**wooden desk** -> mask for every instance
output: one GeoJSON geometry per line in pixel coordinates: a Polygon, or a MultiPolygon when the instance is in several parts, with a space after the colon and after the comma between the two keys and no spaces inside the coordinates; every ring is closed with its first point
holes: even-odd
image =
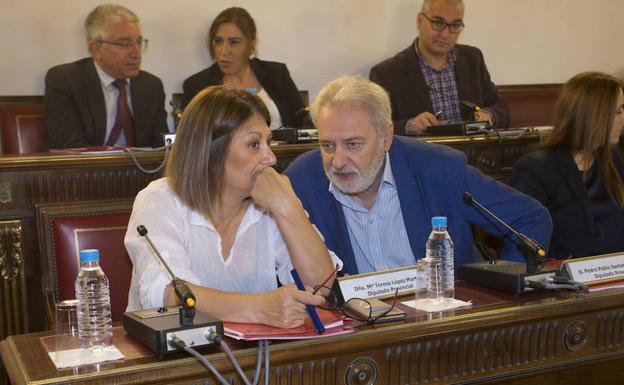
{"type": "MultiPolygon", "coordinates": [[[[132,198],[151,181],[160,177],[160,173],[146,174],[138,169],[127,154],[68,155],[47,153],[27,156],[0,156],[0,340],[8,335],[45,330],[44,317],[40,317],[44,305],[42,290],[42,271],[40,262],[34,209],[36,204],[44,203],[132,198]]],[[[528,152],[541,138],[534,134],[517,138],[501,138],[480,136],[468,137],[438,137],[421,139],[431,142],[452,146],[467,153],[469,164],[479,167],[482,171],[499,179],[504,179],[514,161],[520,156],[528,152]]],[[[278,160],[276,168],[281,171],[298,155],[308,150],[317,148],[317,143],[277,146],[273,148],[278,160]]],[[[144,167],[151,169],[156,168],[162,161],[164,152],[139,154],[137,158],[144,167]]]]}
{"type": "MultiPolygon", "coordinates": [[[[624,290],[619,289],[577,296],[572,293],[531,294],[521,297],[460,283],[457,287],[457,298],[473,300],[473,307],[444,314],[429,315],[406,308],[409,316],[407,320],[367,327],[353,334],[310,340],[271,343],[271,384],[315,385],[332,384],[450,384],[479,382],[485,384],[534,384],[537,378],[541,384],[620,384],[624,382],[624,290]],[[362,373],[359,382],[345,379],[355,374],[357,369],[362,373]]],[[[40,339],[44,333],[10,336],[0,343],[0,353],[13,384],[57,384],[69,382],[76,384],[182,384],[215,383],[211,375],[195,358],[180,354],[160,360],[154,356],[130,359],[88,367],[57,371],[47,356],[40,339]]],[[[256,352],[255,344],[234,342],[229,340],[238,359],[248,375],[254,370],[256,352]]],[[[240,384],[225,356],[215,348],[201,351],[233,384],[240,384]]]]}

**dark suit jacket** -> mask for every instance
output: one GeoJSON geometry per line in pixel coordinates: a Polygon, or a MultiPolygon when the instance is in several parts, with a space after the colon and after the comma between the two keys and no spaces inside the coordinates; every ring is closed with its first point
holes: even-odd
{"type": "MultiPolygon", "coordinates": [[[[104,145],[106,131],[106,107],[102,87],[93,60],[88,57],[75,62],[55,66],[48,71],[45,78],[44,119],[48,148],[60,148],[104,145]]],[[[130,80],[130,84],[136,146],[147,147],[163,145],[160,134],[168,131],[164,106],[165,95],[161,80],[150,73],[140,71],[138,75],[130,80]]]]}
{"type": "MultiPolygon", "coordinates": [[[[420,68],[414,42],[405,49],[394,56],[374,66],[370,71],[369,78],[386,89],[390,95],[395,133],[404,134],[407,121],[420,113],[433,110],[425,80],[420,68]]],[[[456,44],[456,50],[455,75],[457,84],[459,99],[473,102],[480,106],[489,108],[495,115],[495,125],[499,128],[509,127],[509,111],[506,103],[500,96],[495,86],[491,80],[481,52],[478,48],[466,45],[456,44]]],[[[461,107],[464,120],[472,120],[473,111],[461,107]]]]}
{"type": "MultiPolygon", "coordinates": [[[[307,114],[304,110],[304,104],[293,81],[285,64],[276,62],[266,61],[255,58],[250,61],[251,67],[257,79],[262,87],[274,101],[281,116],[282,122],[285,127],[302,127],[307,120],[307,114]]],[[[222,85],[223,74],[216,62],[209,67],[191,76],[184,81],[183,85],[185,105],[200,91],[207,86],[222,85]]]]}
{"type": "MultiPolygon", "coordinates": [[[[582,175],[569,152],[562,149],[539,149],[524,156],[514,164],[511,179],[513,187],[535,198],[549,209],[553,222],[553,235],[549,255],[556,258],[579,257],[593,255],[592,250],[601,249],[600,245],[593,245],[594,223],[593,215],[587,190],[582,179],[582,175]]],[[[614,147],[613,154],[613,159],[620,175],[624,175],[624,155],[620,149],[614,147]]],[[[622,216],[624,223],[624,212],[622,216]]],[[[622,250],[612,250],[613,252],[622,250]]]]}
{"type": "MultiPolygon", "coordinates": [[[[405,227],[414,256],[419,258],[424,256],[426,242],[431,230],[431,216],[442,215],[447,216],[449,233],[454,243],[455,261],[457,265],[473,262],[473,239],[470,224],[475,224],[484,228],[487,232],[507,239],[503,253],[504,258],[524,262],[523,254],[519,249],[518,240],[475,208],[462,202],[462,193],[466,190],[502,219],[521,232],[530,236],[546,247],[550,238],[552,224],[546,209],[535,200],[483,174],[475,168],[466,165],[466,155],[449,147],[431,144],[411,138],[395,136],[389,151],[389,156],[405,227]]],[[[284,171],[291,181],[294,190],[308,213],[311,220],[322,234],[328,247],[342,259],[345,273],[354,274],[358,272],[346,222],[341,205],[328,189],[330,183],[324,173],[319,149],[301,155],[284,171]]]]}

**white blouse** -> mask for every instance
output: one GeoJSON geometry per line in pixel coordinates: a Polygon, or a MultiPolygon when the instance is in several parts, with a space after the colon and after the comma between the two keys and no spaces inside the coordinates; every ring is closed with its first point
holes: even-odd
{"type": "MultiPolygon", "coordinates": [[[[186,206],[171,189],[165,177],[152,182],[136,196],[124,243],[134,266],[129,294],[127,311],[163,306],[164,288],[172,280],[149,247],[146,240],[139,236],[136,227],[144,224],[151,239],[176,276],[193,284],[229,292],[263,293],[277,288],[276,274],[282,284],[292,284],[290,271],[293,267],[288,251],[276,223],[267,212],[250,204],[239,226],[229,257],[225,261],[222,253],[221,239],[213,224],[202,215],[186,206]]],[[[335,254],[330,252],[334,263],[342,264],[335,254]]]]}
{"type": "Polygon", "coordinates": [[[269,112],[271,120],[270,129],[273,130],[281,128],[282,124],[282,119],[278,109],[275,103],[268,93],[262,88],[256,95],[263,101],[267,108],[269,112]]]}

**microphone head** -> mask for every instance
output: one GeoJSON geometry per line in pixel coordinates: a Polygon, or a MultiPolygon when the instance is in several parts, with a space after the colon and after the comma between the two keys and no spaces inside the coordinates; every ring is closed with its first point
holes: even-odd
{"type": "Polygon", "coordinates": [[[144,225],[139,225],[137,228],[137,232],[142,236],[148,235],[147,234],[148,232],[144,225]]]}
{"type": "Polygon", "coordinates": [[[468,204],[472,204],[473,200],[473,198],[471,194],[465,191],[465,192],[462,193],[462,197],[465,203],[468,204]]]}
{"type": "Polygon", "coordinates": [[[476,104],[472,102],[464,100],[459,100],[460,103],[466,107],[474,112],[477,112],[481,110],[481,108],[476,104]]]}

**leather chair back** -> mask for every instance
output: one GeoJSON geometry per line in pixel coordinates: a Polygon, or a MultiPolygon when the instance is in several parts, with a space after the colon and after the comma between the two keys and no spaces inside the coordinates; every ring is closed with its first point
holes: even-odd
{"type": "Polygon", "coordinates": [[[83,249],[100,249],[100,265],[109,279],[112,314],[113,321],[121,320],[127,304],[132,268],[132,264],[125,249],[123,241],[132,207],[132,199],[122,201],[91,201],[37,205],[37,226],[39,234],[39,247],[42,258],[42,269],[46,281],[43,286],[50,318],[48,320],[53,322],[54,312],[54,302],[61,300],[75,298],[74,284],[79,268],[79,251],[83,249]]]}
{"type": "Polygon", "coordinates": [[[43,124],[43,109],[42,105],[14,105],[6,104],[0,106],[0,129],[2,133],[2,154],[26,154],[40,152],[44,151],[45,141],[45,132],[43,124]]]}
{"type": "Polygon", "coordinates": [[[534,84],[536,85],[516,86],[498,86],[499,92],[508,105],[510,112],[510,127],[519,127],[542,126],[552,125],[552,116],[561,88],[562,84],[534,84]]]}

